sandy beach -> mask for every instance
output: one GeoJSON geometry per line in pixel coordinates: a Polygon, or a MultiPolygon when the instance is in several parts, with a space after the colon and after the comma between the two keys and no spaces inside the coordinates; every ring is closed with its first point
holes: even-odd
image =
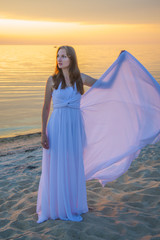
{"type": "Polygon", "coordinates": [[[154,145],[149,145],[142,149],[141,153],[132,163],[128,171],[122,176],[116,180],[107,184],[103,188],[97,180],[86,181],[88,205],[90,209],[88,213],[82,214],[83,222],[74,222],[58,220],[49,220],[40,224],[35,223],[37,222],[36,206],[38,186],[41,172],[42,148],[40,143],[41,137],[41,133],[36,133],[10,138],[0,139],[0,232],[0,239],[37,240],[43,239],[68,240],[76,240],[80,239],[85,240],[98,240],[102,239],[109,240],[156,240],[160,239],[160,141],[154,145]]]}

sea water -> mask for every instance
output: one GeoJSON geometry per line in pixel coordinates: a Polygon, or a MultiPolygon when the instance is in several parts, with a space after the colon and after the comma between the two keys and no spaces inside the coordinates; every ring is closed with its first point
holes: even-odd
{"type": "MultiPolygon", "coordinates": [[[[59,46],[51,45],[0,45],[0,51],[1,55],[0,60],[0,138],[4,138],[33,133],[37,133],[41,131],[41,117],[45,91],[45,87],[48,77],[54,73],[56,60],[56,51],[59,46]]],[[[98,79],[117,58],[121,50],[125,49],[137,58],[148,70],[160,84],[160,49],[159,45],[72,45],[76,50],[80,71],[98,79]]],[[[53,107],[51,102],[51,107],[50,114],[51,114],[53,107]]],[[[85,91],[88,89],[86,86],[85,91]]]]}

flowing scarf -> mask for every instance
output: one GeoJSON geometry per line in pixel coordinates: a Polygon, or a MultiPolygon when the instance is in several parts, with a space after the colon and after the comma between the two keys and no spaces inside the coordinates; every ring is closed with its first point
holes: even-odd
{"type": "Polygon", "coordinates": [[[80,106],[84,122],[86,137],[86,145],[84,149],[84,167],[86,180],[98,179],[103,187],[106,183],[114,180],[123,174],[127,171],[133,159],[135,159],[139,154],[142,148],[149,144],[154,144],[160,140],[160,85],[140,62],[132,55],[128,52],[124,50],[119,56],[115,62],[108,69],[92,86],[81,98],[80,106]]]}

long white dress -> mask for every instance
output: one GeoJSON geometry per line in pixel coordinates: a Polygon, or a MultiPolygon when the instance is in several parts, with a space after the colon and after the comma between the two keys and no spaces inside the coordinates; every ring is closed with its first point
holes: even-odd
{"type": "Polygon", "coordinates": [[[38,217],[39,215],[38,223],[48,219],[57,219],[77,221],[81,221],[82,217],[79,215],[88,211],[87,201],[86,186],[83,161],[83,152],[85,141],[85,135],[83,121],[80,109],[80,103],[81,95],[77,90],[76,84],[72,87],[66,87],[65,89],[61,89],[61,82],[58,89],[54,89],[52,96],[54,109],[48,122],[47,128],[47,132],[49,143],[49,149],[43,149],[42,172],[39,187],[37,209],[38,217]]]}
{"type": "Polygon", "coordinates": [[[85,94],[81,95],[77,90],[76,85],[61,90],[61,83],[57,90],[53,90],[53,111],[47,125],[47,133],[49,141],[49,150],[43,148],[42,167],[42,172],[39,185],[37,203],[38,224],[48,219],[58,219],[76,221],[82,221],[80,214],[88,212],[86,188],[86,180],[98,179],[103,187],[106,183],[116,179],[127,171],[131,163],[139,154],[142,148],[148,144],[153,144],[160,140],[160,86],[157,82],[138,60],[125,50],[111,66],[85,94]]]}

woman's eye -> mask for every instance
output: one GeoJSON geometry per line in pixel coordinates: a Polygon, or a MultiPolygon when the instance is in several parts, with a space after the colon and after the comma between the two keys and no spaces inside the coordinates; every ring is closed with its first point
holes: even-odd
{"type": "MultiPolygon", "coordinates": [[[[62,55],[62,58],[66,58],[68,56],[62,55]]],[[[57,55],[57,58],[61,56],[57,55]]]]}

